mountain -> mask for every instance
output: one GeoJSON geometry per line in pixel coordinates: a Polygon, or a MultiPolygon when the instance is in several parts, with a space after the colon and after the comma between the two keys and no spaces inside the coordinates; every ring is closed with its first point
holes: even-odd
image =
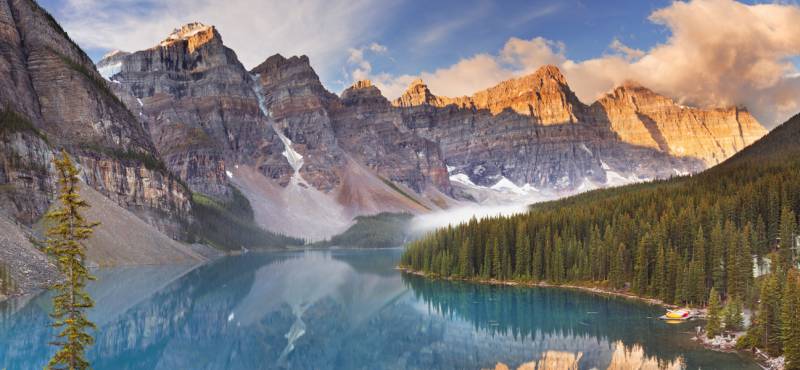
{"type": "MultiPolygon", "coordinates": [[[[0,35],[0,214],[4,250],[0,263],[7,266],[17,288],[24,292],[57,279],[55,270],[32,240],[39,236],[36,224],[54,201],[56,173],[51,160],[61,150],[67,151],[79,167],[85,193],[98,208],[89,212],[107,225],[103,231],[112,234],[116,242],[104,244],[105,249],[89,252],[89,258],[95,263],[159,263],[179,261],[196,262],[206,259],[174,240],[189,238],[187,225],[193,221],[190,192],[179,178],[171,174],[156,153],[150,134],[110,89],[107,82],[95,69],[93,62],[68,36],[48,13],[31,0],[1,0],[0,5],[0,23],[3,31],[0,35]],[[126,243],[120,242],[119,235],[136,235],[126,243]],[[148,243],[135,243],[144,239],[148,243]]],[[[98,240],[110,240],[98,234],[98,240]]]]}
{"type": "Polygon", "coordinates": [[[656,149],[674,156],[687,156],[702,159],[708,167],[718,164],[766,134],[766,131],[747,110],[737,107],[704,110],[682,106],[669,99],[635,83],[630,82],[619,87],[596,102],[592,106],[595,110],[605,112],[612,129],[619,136],[621,140],[631,144],[656,149]]]}
{"type": "Polygon", "coordinates": [[[275,54],[250,71],[245,70],[232,51],[224,46],[221,37],[214,27],[193,23],[176,30],[164,41],[150,49],[131,53],[117,52],[98,62],[98,69],[106,74],[115,93],[148,127],[156,148],[170,170],[187,183],[192,191],[228,202],[233,184],[248,198],[257,222],[266,229],[306,238],[319,239],[343,231],[355,216],[383,211],[423,212],[438,206],[429,198],[448,202],[447,173],[436,144],[395,126],[392,120],[397,118],[386,98],[374,106],[352,103],[356,100],[343,99],[325,90],[306,56],[286,58],[275,54]],[[365,117],[394,114],[382,121],[366,122],[365,117]]]}
{"type": "Polygon", "coordinates": [[[7,1],[0,2],[0,16],[5,28],[2,39],[2,59],[5,73],[0,74],[0,103],[3,107],[3,140],[0,149],[4,164],[0,181],[5,184],[0,197],[0,208],[21,222],[29,224],[39,218],[48,207],[53,189],[51,170],[52,149],[65,149],[79,162],[85,182],[119,205],[134,212],[162,231],[174,237],[184,236],[182,225],[190,216],[189,194],[179,181],[168,172],[154,152],[150,137],[141,124],[110,91],[105,80],[97,73],[91,60],[66,34],[51,17],[33,1],[7,1]]]}
{"type": "Polygon", "coordinates": [[[152,48],[131,53],[114,51],[96,65],[114,92],[146,126],[156,149],[166,166],[196,193],[229,202],[233,186],[246,197],[252,208],[255,222],[266,229],[313,240],[323,239],[345,230],[357,216],[389,212],[425,213],[469,203],[526,202],[546,200],[592,189],[697,172],[728,157],[767,132],[743,108],[709,109],[687,108],[634,83],[626,84],[589,106],[580,101],[557,66],[545,66],[531,74],[510,80],[467,97],[436,97],[421,80],[416,80],[402,96],[391,102],[369,81],[359,81],[337,96],[322,85],[308,57],[273,55],[248,72],[214,27],[193,22],[178,29],[152,48]]]}
{"type": "MultiPolygon", "coordinates": [[[[800,208],[800,117],[799,114],[723,163],[696,175],[600,190],[532,206],[528,213],[471,221],[467,224],[438,230],[408,245],[401,260],[401,265],[411,270],[439,276],[485,281],[518,280],[527,283],[575,284],[625,292],[677,305],[706,304],[712,291],[723,298],[746,297],[758,302],[759,283],[771,278],[775,285],[788,281],[782,276],[789,267],[797,266],[798,254],[793,252],[796,218],[800,208]],[[765,258],[771,261],[773,274],[755,280],[753,274],[756,262],[765,258]]],[[[751,346],[760,346],[763,342],[756,338],[751,346]]],[[[763,330],[751,335],[762,338],[763,330]]]]}
{"type": "Polygon", "coordinates": [[[766,130],[745,110],[738,108],[704,110],[679,106],[671,100],[638,85],[626,84],[589,106],[582,104],[570,89],[565,78],[555,66],[544,66],[532,74],[507,81],[469,97],[451,98],[434,96],[422,81],[416,80],[404,94],[392,103],[408,112],[407,123],[421,135],[440,141],[448,165],[469,178],[455,177],[456,181],[472,186],[492,186],[507,184],[509,189],[518,191],[522,188],[541,190],[549,189],[574,191],[696,172],[725,159],[765,134],[766,130]]]}

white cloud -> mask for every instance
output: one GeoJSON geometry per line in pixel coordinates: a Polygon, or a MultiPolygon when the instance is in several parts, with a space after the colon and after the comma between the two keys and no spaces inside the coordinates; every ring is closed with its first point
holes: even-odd
{"type": "Polygon", "coordinates": [[[157,44],[175,28],[188,22],[197,21],[216,26],[228,47],[234,50],[247,68],[252,68],[274,53],[289,55],[307,54],[323,79],[330,79],[338,72],[338,68],[345,63],[348,48],[365,42],[367,37],[374,37],[380,31],[385,15],[399,1],[359,0],[301,0],[297,1],[227,0],[223,2],[211,0],[174,0],[168,1],[146,0],[69,0],[57,10],[59,21],[74,40],[86,48],[122,49],[130,51],[148,48],[157,44]]]}
{"type": "Polygon", "coordinates": [[[583,61],[573,61],[564,57],[564,44],[540,38],[528,40],[510,38],[497,54],[479,54],[463,59],[451,66],[413,76],[378,73],[371,77],[390,99],[399,96],[415,77],[423,78],[435,94],[450,96],[467,95],[511,77],[530,72],[544,64],[557,64],[566,75],[572,87],[584,102],[589,103],[626,80],[635,80],[682,103],[703,106],[746,105],[766,127],[772,127],[800,110],[800,79],[797,68],[789,59],[800,55],[800,28],[796,25],[800,16],[800,7],[793,5],[771,4],[747,5],[730,0],[696,0],[689,2],[676,2],[651,14],[650,20],[667,28],[672,33],[666,41],[647,50],[633,49],[614,39],[609,46],[610,54],[583,61]]]}
{"type": "Polygon", "coordinates": [[[372,71],[372,65],[365,57],[365,52],[370,52],[376,54],[383,54],[387,52],[387,47],[372,41],[372,44],[358,48],[350,48],[347,63],[354,68],[350,73],[350,75],[354,81],[368,79],[372,71]]]}

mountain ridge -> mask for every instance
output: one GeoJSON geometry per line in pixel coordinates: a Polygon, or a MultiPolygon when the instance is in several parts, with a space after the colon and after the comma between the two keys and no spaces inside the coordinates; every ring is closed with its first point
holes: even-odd
{"type": "MultiPolygon", "coordinates": [[[[745,111],[684,111],[670,99],[646,90],[635,92],[655,103],[647,116],[628,100],[611,95],[590,105],[583,104],[570,88],[566,78],[556,66],[544,66],[530,74],[505,81],[467,97],[436,97],[421,80],[414,81],[404,95],[390,102],[370,81],[357,81],[338,95],[326,90],[306,56],[285,57],[276,53],[246,72],[233,51],[226,47],[214,26],[191,24],[178,28],[168,40],[143,51],[116,54],[98,62],[98,68],[116,72],[107,76],[116,94],[146,122],[171,171],[179,175],[194,191],[224,199],[229,186],[251,186],[273,182],[278,186],[267,194],[258,189],[241,189],[255,203],[268,208],[255,212],[270,219],[261,224],[274,229],[279,207],[294,185],[323,204],[327,216],[347,218],[384,211],[417,213],[452,207],[467,202],[532,202],[596,188],[696,172],[726,158],[764,132],[745,111]],[[719,141],[710,130],[702,135],[663,134],[660,130],[683,130],[715,121],[725,139],[719,141]],[[219,135],[250,116],[246,138],[234,133],[219,135]],[[175,128],[166,140],[159,140],[159,127],[173,127],[178,118],[186,128],[175,128]],[[193,149],[176,143],[182,137],[207,137],[193,149]],[[188,108],[202,101],[211,108],[214,120],[188,108]],[[383,209],[370,199],[380,194],[391,195],[393,205],[383,209]],[[239,107],[223,104],[229,91],[238,91],[239,107]],[[241,173],[250,180],[231,185],[234,174],[241,173]],[[672,148],[700,148],[684,154],[672,148]],[[178,80],[172,79],[166,71],[185,75],[178,80]],[[676,119],[685,120],[683,126],[666,124],[676,119]],[[734,127],[744,134],[738,139],[731,133],[734,127]],[[178,114],[166,126],[163,118],[178,114]],[[373,180],[352,181],[367,175],[373,180]],[[740,127],[754,128],[745,134],[740,127]]],[[[334,229],[343,230],[347,222],[334,229]]]]}

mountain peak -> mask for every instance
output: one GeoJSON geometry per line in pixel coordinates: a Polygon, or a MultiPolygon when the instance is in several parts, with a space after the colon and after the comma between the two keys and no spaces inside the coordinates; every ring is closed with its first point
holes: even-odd
{"type": "Polygon", "coordinates": [[[416,106],[424,104],[430,104],[438,98],[431,93],[428,87],[421,78],[414,79],[405,92],[393,102],[394,105],[404,107],[416,106]]]}
{"type": "Polygon", "coordinates": [[[121,50],[115,49],[111,51],[102,56],[101,60],[108,59],[120,56],[129,55],[130,53],[121,50]]]}
{"type": "Polygon", "coordinates": [[[427,88],[427,86],[424,81],[420,78],[417,78],[413,80],[409,86],[409,89],[411,89],[415,87],[423,87],[427,88]]]}
{"type": "Polygon", "coordinates": [[[274,54],[250,71],[251,73],[260,74],[268,74],[275,73],[279,71],[283,71],[286,73],[303,73],[313,75],[315,79],[319,79],[310,64],[310,61],[307,55],[293,56],[287,58],[280,54],[274,54]]]}
{"type": "Polygon", "coordinates": [[[373,85],[371,81],[372,80],[366,79],[362,80],[360,80],[355,82],[351,87],[353,89],[366,89],[374,86],[373,85]]]}
{"type": "Polygon", "coordinates": [[[552,79],[558,80],[562,82],[566,82],[566,78],[558,67],[554,65],[543,65],[535,71],[532,75],[536,76],[554,78],[552,79]]]}
{"type": "Polygon", "coordinates": [[[189,44],[190,53],[198,47],[214,39],[221,39],[219,34],[216,30],[214,26],[206,25],[199,22],[192,22],[184,25],[179,28],[174,29],[170,35],[159,44],[159,46],[164,47],[169,46],[178,42],[187,41],[189,44]]]}
{"type": "Polygon", "coordinates": [[[345,104],[350,105],[357,103],[366,103],[370,101],[385,104],[386,99],[378,88],[372,84],[371,80],[359,80],[350,87],[343,91],[341,95],[341,99],[345,104]]]}

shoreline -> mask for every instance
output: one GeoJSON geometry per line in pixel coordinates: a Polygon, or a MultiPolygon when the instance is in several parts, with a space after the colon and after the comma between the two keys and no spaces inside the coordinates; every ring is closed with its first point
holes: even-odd
{"type": "MultiPolygon", "coordinates": [[[[467,279],[451,277],[443,277],[414,270],[396,265],[395,269],[400,272],[425,278],[451,281],[500,286],[509,286],[551,288],[567,289],[604,296],[608,296],[622,298],[655,306],[660,306],[669,309],[681,308],[681,306],[670,304],[658,299],[642,297],[631,293],[611,290],[602,287],[592,286],[586,286],[570,284],[551,284],[543,281],[535,282],[527,282],[511,281],[492,279],[467,279]]],[[[772,358],[762,358],[758,355],[760,351],[738,350],[734,348],[725,348],[713,345],[712,341],[705,338],[697,336],[689,339],[700,344],[706,349],[712,351],[726,353],[741,353],[746,354],[754,360],[756,364],[765,369],[769,369],[768,365],[772,358]]],[[[695,318],[705,319],[705,309],[692,309],[698,313],[695,318]]]]}
{"type": "MultiPolygon", "coordinates": [[[[544,281],[532,282],[527,282],[500,280],[494,279],[468,279],[449,277],[444,277],[433,275],[398,266],[395,269],[405,273],[431,279],[436,279],[465,282],[480,284],[502,286],[540,287],[547,288],[558,288],[575,290],[598,295],[618,297],[651,305],[664,307],[670,309],[682,308],[680,306],[667,303],[655,298],[642,297],[631,293],[620,291],[610,290],[606,288],[595,286],[588,286],[569,284],[552,284],[544,281]]],[[[703,309],[694,309],[697,311],[705,313],[703,309]]],[[[705,316],[698,315],[698,319],[705,316]]]]}

